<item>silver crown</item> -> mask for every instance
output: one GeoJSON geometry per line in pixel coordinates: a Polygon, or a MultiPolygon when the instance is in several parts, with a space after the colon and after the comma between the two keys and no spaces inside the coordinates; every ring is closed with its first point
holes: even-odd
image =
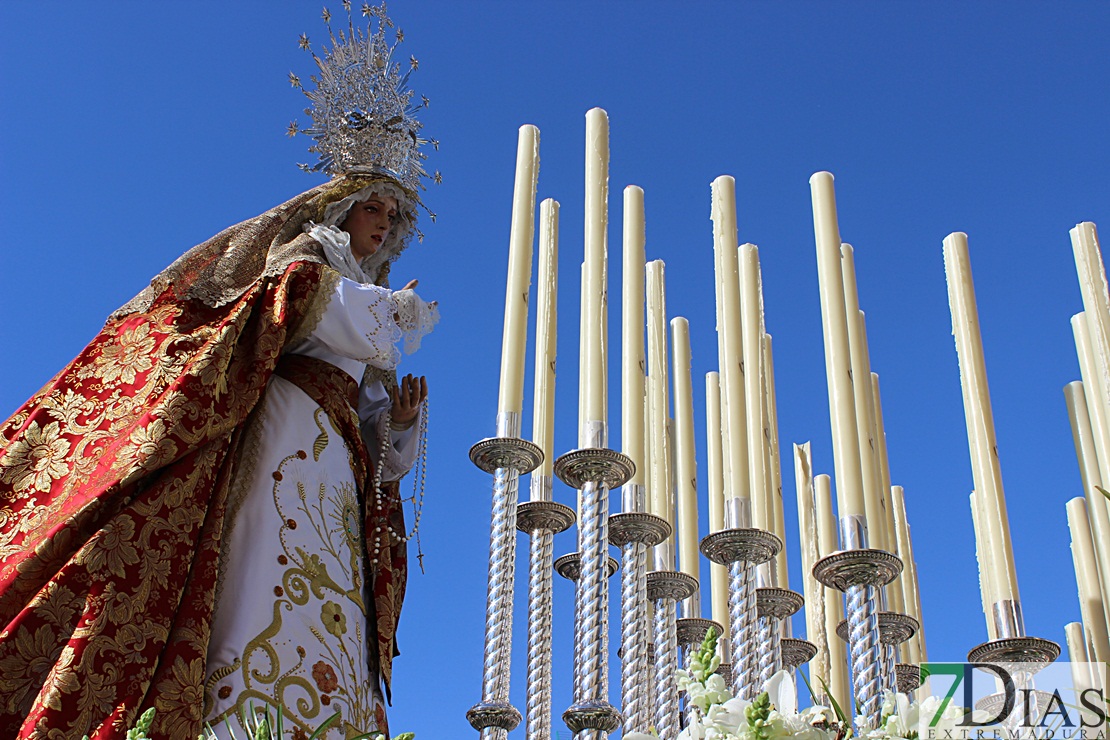
{"type": "MultiPolygon", "coordinates": [[[[323,59],[313,52],[307,34],[301,34],[300,47],[311,52],[320,74],[309,77],[315,89],[306,89],[295,73],[288,74],[291,84],[302,91],[312,104],[304,112],[312,118],[312,127],[301,129],[295,120],[286,129],[289,136],[304,132],[316,141],[308,150],[320,155],[316,165],[299,164],[304,171],[322,171],[334,177],[353,172],[370,172],[388,175],[412,192],[424,189],[422,180],[428,177],[423,165],[426,156],[419,147],[429,143],[438,150],[438,142],[422,138],[419,133],[422,125],[414,116],[430,102],[424,97],[414,104],[414,93],[408,86],[409,75],[420,66],[416,57],[409,57],[404,73],[393,57],[404,36],[400,28],[395,31],[393,45],[386,42],[386,30],[394,27],[383,2],[380,6],[362,5],[362,15],[371,20],[366,33],[354,27],[350,0],[343,1],[348,18],[348,29],[333,33],[330,13],[325,7],[323,15],[332,46],[323,50],[323,59]]],[[[432,179],[438,183],[442,178],[437,170],[432,179]]]]}

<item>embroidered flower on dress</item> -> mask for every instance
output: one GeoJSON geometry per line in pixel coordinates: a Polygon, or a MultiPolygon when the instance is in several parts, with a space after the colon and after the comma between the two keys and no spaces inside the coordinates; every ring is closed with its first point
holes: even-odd
{"type": "Polygon", "coordinates": [[[332,666],[323,661],[319,661],[312,667],[312,676],[316,683],[317,688],[322,692],[329,693],[335,691],[338,686],[338,678],[332,666]]]}
{"type": "Polygon", "coordinates": [[[52,481],[65,475],[68,470],[66,461],[70,448],[70,442],[61,436],[59,422],[52,422],[41,428],[37,422],[32,422],[22,437],[12,445],[2,460],[9,469],[3,474],[3,482],[12,484],[18,494],[34,490],[49,490],[52,481]]]}
{"type": "Polygon", "coordinates": [[[347,631],[346,617],[339,605],[331,601],[327,601],[322,608],[321,618],[326,630],[337,637],[344,635],[347,631]]]}
{"type": "Polygon", "coordinates": [[[107,383],[122,382],[130,385],[135,382],[137,373],[149,370],[153,365],[151,358],[156,345],[155,339],[150,336],[150,327],[146,323],[125,331],[118,337],[118,343],[109,344],[103,348],[101,355],[94,367],[100,368],[99,376],[107,383]]]}

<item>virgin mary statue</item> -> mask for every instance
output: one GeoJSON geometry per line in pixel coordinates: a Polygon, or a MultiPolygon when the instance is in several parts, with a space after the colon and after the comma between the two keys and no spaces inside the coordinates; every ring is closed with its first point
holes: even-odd
{"type": "Polygon", "coordinates": [[[406,573],[406,531],[397,482],[421,455],[425,380],[394,377],[402,349],[413,351],[437,319],[436,308],[407,289],[388,288],[389,267],[415,231],[423,158],[406,79],[392,62],[384,8],[370,9],[378,30],[334,34],[311,99],[316,153],[332,179],[187,251],[114,315],[86,348],[0,427],[0,738],[122,738],[139,714],[155,708],[151,737],[194,740],[208,725],[222,737],[252,708],[281,716],[292,737],[305,737],[325,721],[341,738],[387,731],[385,710],[406,573]]]}

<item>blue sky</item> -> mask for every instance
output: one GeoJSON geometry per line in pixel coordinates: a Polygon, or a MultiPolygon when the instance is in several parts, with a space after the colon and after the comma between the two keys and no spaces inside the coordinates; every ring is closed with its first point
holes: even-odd
{"type": "MultiPolygon", "coordinates": [[[[708,183],[720,173],[736,176],[740,239],[761,247],[767,329],[774,336],[781,445],[812,439],[817,471],[833,472],[808,180],[819,169],[835,173],[842,239],[854,245],[873,368],[880,374],[893,482],[904,486],[919,566],[930,657],[956,660],[987,637],[979,603],[968,495],[972,484],[940,243],[952,230],[968,232],[1017,565],[1029,633],[1063,642],[1063,624],[1079,618],[1063,503],[1082,493],[1061,388],[1079,375],[1068,321],[1082,307],[1067,232],[1079,220],[1110,224],[1107,26],[1110,6],[1099,3],[564,2],[556,3],[397,1],[389,7],[421,65],[412,86],[431,99],[424,132],[443,143],[428,163],[445,177],[425,198],[440,219],[393,270],[400,282],[417,276],[423,296],[440,301],[444,320],[404,369],[428,375],[432,395],[429,472],[422,536],[427,574],[413,573],[401,629],[393,724],[425,738],[469,736],[463,712],[479,699],[490,479],[467,461],[468,446],[493,431],[516,128],[530,122],[541,128],[540,195],[562,203],[556,449],[570,449],[575,439],[584,113],[594,105],[608,109],[611,122],[610,299],[619,306],[620,190],[633,183],[646,190],[648,258],[666,260],[669,314],[691,320],[697,429],[704,429],[703,374],[716,366],[708,183]]],[[[0,49],[0,201],[5,207],[5,262],[0,281],[0,415],[7,415],[79,351],[108,315],[186,248],[319,182],[293,165],[306,159],[306,139],[283,134],[305,103],[286,81],[289,70],[306,79],[313,63],[295,39],[324,37],[317,3],[200,1],[187,3],[0,3],[5,42],[0,49]]],[[[556,586],[556,711],[570,705],[570,587],[556,586]]],[[[783,469],[792,587],[801,588],[792,464],[783,469]]],[[[615,363],[610,376],[612,443],[619,445],[619,374],[615,363]]],[[[513,696],[523,708],[523,631],[518,631],[513,696]]],[[[619,343],[619,311],[613,308],[609,341],[619,343]]],[[[531,380],[526,385],[525,429],[530,427],[531,380]]],[[[573,547],[568,533],[556,539],[557,554],[573,547]]],[[[704,471],[704,436],[698,434],[699,470],[704,471]]],[[[570,503],[574,493],[560,486],[556,498],[570,503]]]]}

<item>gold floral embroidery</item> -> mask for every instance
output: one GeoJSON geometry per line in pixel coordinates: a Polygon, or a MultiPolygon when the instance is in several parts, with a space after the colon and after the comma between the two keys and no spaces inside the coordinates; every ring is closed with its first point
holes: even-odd
{"type": "Polygon", "coordinates": [[[71,444],[61,436],[59,423],[54,421],[41,428],[37,422],[32,422],[20,439],[10,446],[1,462],[5,463],[6,467],[1,480],[5,483],[11,484],[18,494],[36,490],[49,490],[53,480],[64,476],[68,471],[66,460],[71,444]]]}
{"type": "Polygon", "coordinates": [[[123,331],[114,342],[104,346],[95,364],[88,366],[78,373],[78,377],[84,379],[94,374],[106,383],[121,383],[131,384],[135,382],[137,373],[146,371],[154,367],[151,357],[157,344],[155,338],[151,336],[150,324],[145,322],[133,328],[123,331]]]}
{"type": "Polygon", "coordinates": [[[133,543],[135,536],[135,524],[132,518],[124,513],[113,519],[102,531],[101,540],[98,547],[91,548],[86,557],[85,562],[90,571],[106,570],[118,577],[124,577],[126,573],[126,566],[133,565],[139,562],[139,555],[133,543]]]}

